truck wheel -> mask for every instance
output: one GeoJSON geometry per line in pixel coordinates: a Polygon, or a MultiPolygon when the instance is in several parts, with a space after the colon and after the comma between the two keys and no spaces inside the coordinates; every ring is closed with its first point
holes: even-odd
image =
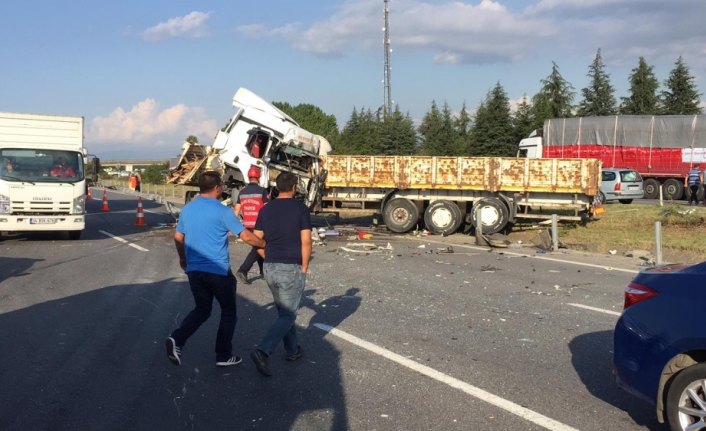
{"type": "Polygon", "coordinates": [[[74,230],[70,231],[67,231],[68,237],[71,240],[79,240],[81,236],[82,232],[81,230],[74,230]]]}
{"type": "Polygon", "coordinates": [[[192,190],[188,191],[186,191],[185,196],[185,204],[187,204],[192,200],[198,195],[198,191],[192,190]]]}
{"type": "Polygon", "coordinates": [[[410,200],[403,198],[392,198],[385,206],[383,212],[383,219],[388,229],[393,232],[400,233],[408,232],[410,230],[416,225],[419,219],[419,211],[416,205],[410,200]]]}
{"type": "Polygon", "coordinates": [[[643,184],[644,194],[644,199],[657,199],[659,196],[659,192],[660,182],[655,179],[651,178],[645,180],[643,184]]]}
{"type": "Polygon", "coordinates": [[[679,200],[683,198],[684,192],[684,187],[682,182],[675,179],[669,179],[664,182],[664,188],[663,186],[664,194],[664,198],[670,200],[679,200]]]}
{"type": "Polygon", "coordinates": [[[706,363],[701,363],[689,367],[679,372],[674,378],[669,387],[666,399],[666,413],[668,422],[672,430],[684,430],[689,429],[689,425],[695,424],[701,420],[706,416],[706,409],[703,407],[706,403],[706,363]]]}
{"type": "Polygon", "coordinates": [[[704,201],[705,191],[703,186],[700,186],[697,192],[697,199],[701,202],[703,202],[704,201]]]}
{"type": "Polygon", "coordinates": [[[462,221],[461,211],[455,203],[447,200],[438,200],[431,202],[424,213],[424,221],[427,229],[436,234],[449,235],[455,232],[459,227],[462,221]]]}
{"type": "Polygon", "coordinates": [[[482,231],[484,235],[489,234],[493,234],[499,232],[505,228],[509,220],[509,211],[506,205],[500,199],[493,197],[481,199],[475,202],[471,210],[471,218],[473,226],[477,228],[478,222],[477,217],[479,212],[482,225],[482,231]]]}

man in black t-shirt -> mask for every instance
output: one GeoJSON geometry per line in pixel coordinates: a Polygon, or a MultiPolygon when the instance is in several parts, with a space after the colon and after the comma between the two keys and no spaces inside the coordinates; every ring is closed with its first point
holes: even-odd
{"type": "Polygon", "coordinates": [[[264,250],[264,277],[272,294],[278,313],[278,317],[252,353],[251,356],[259,372],[267,376],[271,375],[268,363],[268,358],[282,340],[285,349],[287,361],[298,360],[304,353],[298,341],[295,323],[297,312],[304,288],[311,252],[311,231],[312,227],[308,208],[301,202],[295,199],[297,176],[288,172],[283,172],[276,178],[276,185],[279,192],[278,197],[260,210],[254,230],[255,235],[266,240],[266,246],[264,250]]]}

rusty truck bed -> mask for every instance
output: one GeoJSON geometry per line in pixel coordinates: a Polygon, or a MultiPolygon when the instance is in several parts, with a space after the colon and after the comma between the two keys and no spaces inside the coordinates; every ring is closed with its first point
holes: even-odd
{"type": "Polygon", "coordinates": [[[577,193],[594,196],[599,192],[601,177],[601,165],[598,159],[541,159],[482,157],[477,158],[461,157],[387,156],[329,156],[324,157],[323,164],[327,171],[326,187],[357,187],[415,189],[477,190],[493,192],[538,192],[577,193]]]}

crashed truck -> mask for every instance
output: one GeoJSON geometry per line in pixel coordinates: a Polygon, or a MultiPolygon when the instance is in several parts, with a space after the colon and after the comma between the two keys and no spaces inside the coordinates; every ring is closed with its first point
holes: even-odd
{"type": "MultiPolygon", "coordinates": [[[[220,173],[224,184],[224,193],[222,197],[226,204],[230,202],[241,188],[248,183],[247,172],[253,165],[261,170],[259,185],[267,189],[272,187],[277,176],[284,171],[295,173],[299,181],[297,190],[304,202],[313,209],[320,197],[320,189],[324,179],[321,175],[321,157],[331,151],[331,146],[326,139],[301,128],[298,123],[282,111],[245,88],[239,88],[232,101],[236,111],[226,127],[218,132],[212,145],[206,146],[195,143],[184,142],[179,160],[168,172],[167,183],[196,186],[199,174],[205,171],[215,171],[220,173]]],[[[185,202],[189,202],[198,192],[189,190],[185,196],[185,202]]]]}
{"type": "MultiPolygon", "coordinates": [[[[601,162],[596,159],[542,159],[483,157],[384,156],[349,156],[329,155],[331,148],[326,139],[303,130],[292,118],[246,89],[240,88],[234,96],[235,114],[227,126],[219,132],[212,146],[185,143],[179,163],[169,172],[168,182],[196,186],[199,173],[208,170],[220,171],[227,189],[224,193],[224,200],[231,199],[239,189],[247,183],[246,173],[252,165],[261,168],[260,186],[271,189],[278,174],[283,171],[293,172],[299,179],[299,197],[314,211],[360,210],[380,213],[387,228],[396,233],[408,232],[422,224],[431,232],[444,235],[454,233],[465,223],[467,232],[481,224],[483,233],[490,234],[505,230],[518,220],[540,221],[550,219],[555,213],[565,220],[581,221],[589,218],[600,210],[596,197],[599,193],[601,162]]],[[[187,202],[197,193],[193,191],[186,195],[187,202]]]]}

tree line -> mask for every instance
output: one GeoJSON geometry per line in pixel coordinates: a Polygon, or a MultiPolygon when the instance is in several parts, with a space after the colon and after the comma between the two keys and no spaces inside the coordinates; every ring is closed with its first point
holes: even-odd
{"type": "Polygon", "coordinates": [[[435,100],[417,127],[408,113],[402,113],[398,105],[389,113],[381,109],[353,109],[350,118],[340,132],[335,116],[327,114],[318,107],[310,104],[291,105],[285,102],[273,102],[276,106],[296,120],[303,128],[328,138],[335,154],[459,156],[514,156],[517,151],[517,144],[532,131],[542,127],[545,119],[578,116],[633,115],[685,115],[701,113],[700,96],[692,74],[681,56],[677,60],[661,90],[653,69],[642,56],[629,76],[630,87],[627,96],[616,100],[615,93],[598,48],[595,58],[588,68],[588,85],[580,90],[581,100],[574,105],[576,94],[573,86],[562,76],[556,63],[552,63],[551,73],[540,81],[541,89],[531,98],[524,96],[514,111],[504,88],[499,81],[490,89],[472,116],[464,104],[456,115],[446,102],[440,107],[435,100]]]}

